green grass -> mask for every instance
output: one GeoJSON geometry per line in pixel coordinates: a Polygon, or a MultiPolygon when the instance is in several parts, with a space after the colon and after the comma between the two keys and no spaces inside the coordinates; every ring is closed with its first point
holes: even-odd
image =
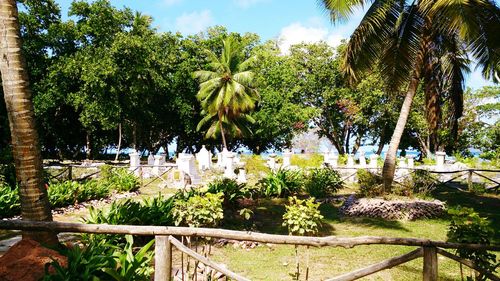
{"type": "MultiPolygon", "coordinates": [[[[424,238],[445,241],[449,222],[448,218],[419,220],[415,221],[389,221],[381,219],[363,218],[340,218],[338,210],[339,205],[329,203],[321,205],[320,209],[325,218],[325,222],[321,230],[320,236],[334,235],[342,237],[371,236],[404,237],[424,238]]],[[[302,280],[304,280],[305,266],[308,254],[310,269],[310,280],[321,280],[354,270],[399,255],[412,251],[415,247],[379,245],[359,246],[349,249],[337,247],[311,248],[299,247],[299,256],[302,272],[302,280]]],[[[292,280],[292,275],[295,271],[295,250],[293,246],[275,245],[268,247],[263,245],[251,250],[236,249],[230,246],[215,249],[213,259],[228,266],[232,270],[241,274],[253,280],[292,280]]],[[[500,197],[493,195],[477,195],[445,188],[441,188],[433,194],[438,199],[446,201],[449,207],[459,205],[472,207],[482,215],[491,218],[494,227],[498,237],[500,213],[500,197]]],[[[287,234],[286,228],[281,225],[281,218],[285,210],[284,205],[287,200],[281,199],[260,200],[254,208],[255,214],[253,224],[253,229],[260,232],[280,234],[287,234]]],[[[378,273],[362,280],[420,280],[422,275],[422,258],[378,273]]],[[[459,264],[439,255],[439,272],[440,280],[460,280],[459,264]]],[[[226,222],[226,227],[238,229],[244,228],[244,223],[231,220],[226,222]]]]}

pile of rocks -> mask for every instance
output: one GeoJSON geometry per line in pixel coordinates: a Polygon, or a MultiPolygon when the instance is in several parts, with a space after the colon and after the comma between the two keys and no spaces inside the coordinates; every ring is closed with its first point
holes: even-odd
{"type": "Polygon", "coordinates": [[[444,202],[438,200],[428,201],[418,199],[418,200],[407,201],[403,200],[387,200],[375,198],[362,198],[358,199],[353,195],[348,198],[340,209],[341,214],[345,216],[356,217],[362,217],[381,218],[391,220],[415,220],[421,218],[431,218],[441,216],[445,211],[446,207],[444,202]]]}

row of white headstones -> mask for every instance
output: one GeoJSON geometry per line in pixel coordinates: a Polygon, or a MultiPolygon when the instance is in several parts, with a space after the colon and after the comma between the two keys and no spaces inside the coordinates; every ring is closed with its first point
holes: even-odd
{"type": "MultiPolygon", "coordinates": [[[[204,171],[212,169],[213,167],[224,169],[223,177],[233,178],[242,183],[246,183],[246,172],[244,168],[245,164],[239,157],[239,155],[224,148],[223,151],[217,154],[217,164],[212,163],[212,153],[203,145],[200,151],[194,155],[185,153],[180,153],[176,160],[176,164],[167,164],[165,155],[149,155],[147,166],[150,172],[142,175],[149,178],[149,174],[153,176],[160,176],[166,171],[167,167],[175,167],[184,174],[189,175],[192,184],[195,185],[201,183],[201,178],[198,171],[204,171]],[[199,164],[196,168],[196,160],[199,164]],[[237,175],[234,170],[238,170],[237,175]]],[[[364,168],[377,169],[379,155],[375,154],[370,155],[368,164],[367,165],[365,154],[361,151],[358,158],[358,164],[355,163],[354,155],[349,154],[347,160],[346,168],[364,168]]],[[[291,158],[293,154],[289,149],[282,152],[283,164],[278,163],[276,154],[270,154],[267,161],[268,166],[273,172],[279,168],[288,169],[297,168],[291,165],[291,158]]],[[[333,168],[339,167],[338,163],[339,157],[335,152],[331,151],[324,154],[324,163],[333,168]]],[[[130,169],[136,171],[141,167],[140,158],[140,153],[134,152],[129,154],[130,158],[130,169]]],[[[399,159],[398,167],[414,169],[414,159],[412,155],[408,155],[399,159]]],[[[435,170],[443,170],[445,161],[445,152],[436,152],[436,163],[435,170]]]]}

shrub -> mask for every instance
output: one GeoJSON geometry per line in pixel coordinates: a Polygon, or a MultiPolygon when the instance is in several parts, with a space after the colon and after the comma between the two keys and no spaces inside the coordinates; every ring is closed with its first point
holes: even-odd
{"type": "Polygon", "coordinates": [[[297,193],[302,190],[303,181],[303,177],[300,171],[287,170],[283,169],[279,169],[278,171],[269,174],[264,178],[259,181],[258,184],[261,188],[262,194],[267,197],[285,197],[291,194],[297,193]]]}
{"type": "Polygon", "coordinates": [[[315,198],[310,198],[306,200],[301,200],[294,196],[289,198],[289,205],[286,206],[286,211],[283,217],[283,226],[287,226],[289,234],[294,235],[312,235],[316,234],[323,218],[318,209],[320,204],[318,203],[314,203],[315,198]]]}
{"type": "Polygon", "coordinates": [[[317,168],[310,171],[306,180],[305,186],[305,190],[312,196],[318,198],[323,198],[334,194],[343,187],[343,182],[340,174],[336,171],[330,168],[317,168]]]}
{"type": "Polygon", "coordinates": [[[357,175],[358,179],[359,189],[358,193],[363,197],[374,197],[382,195],[384,193],[383,184],[382,186],[383,181],[382,177],[372,173],[364,169],[357,169],[357,175]]]}
{"type": "Polygon", "coordinates": [[[266,165],[266,161],[259,155],[243,155],[241,160],[245,162],[245,168],[248,173],[249,174],[258,175],[261,173],[269,173],[270,171],[269,167],[266,165]]]}
{"type": "Polygon", "coordinates": [[[84,183],[79,183],[75,181],[66,181],[59,183],[55,183],[51,184],[48,188],[48,194],[50,203],[55,207],[62,207],[80,202],[96,199],[103,198],[109,195],[109,190],[107,185],[102,185],[99,181],[95,180],[90,180],[84,183]]]}
{"type": "Polygon", "coordinates": [[[413,192],[417,194],[424,195],[426,195],[430,193],[436,186],[436,179],[434,175],[433,174],[426,170],[414,170],[411,177],[413,188],[413,192]]]}
{"type": "Polygon", "coordinates": [[[11,188],[4,180],[3,176],[0,174],[0,219],[2,218],[11,217],[20,214],[21,209],[20,208],[20,199],[19,194],[17,188],[11,188]]]}
{"type": "Polygon", "coordinates": [[[234,179],[224,178],[220,178],[208,184],[208,188],[207,192],[212,193],[223,193],[223,205],[226,207],[235,207],[237,204],[237,200],[240,199],[247,198],[249,195],[249,191],[245,188],[245,184],[241,184],[237,183],[234,179]]]}
{"type": "MultiPolygon", "coordinates": [[[[486,218],[481,217],[472,208],[463,208],[459,207],[457,208],[451,209],[447,212],[452,216],[450,225],[448,230],[447,237],[449,242],[463,243],[482,244],[489,245],[494,234],[494,232],[486,218]]],[[[496,260],[496,255],[490,253],[484,250],[457,249],[456,252],[460,257],[471,260],[482,269],[493,273],[500,264],[496,260]]],[[[486,277],[479,274],[478,278],[475,280],[486,280],[486,277]]]]}
{"type": "Polygon", "coordinates": [[[186,201],[177,199],[174,203],[174,207],[172,213],[175,220],[175,225],[186,225],[190,227],[216,227],[223,218],[222,200],[223,194],[219,193],[214,194],[210,193],[207,193],[203,195],[195,195],[191,197],[186,201]]]}
{"type": "Polygon", "coordinates": [[[100,169],[100,175],[99,182],[107,186],[109,190],[126,191],[133,191],[137,190],[140,186],[139,182],[137,178],[134,174],[129,172],[126,168],[114,168],[107,165],[103,165],[100,169]]]}
{"type": "Polygon", "coordinates": [[[291,160],[291,165],[294,165],[304,169],[305,168],[318,168],[323,164],[324,160],[324,159],[323,155],[315,153],[315,154],[306,155],[294,154],[292,155],[291,160]]]}

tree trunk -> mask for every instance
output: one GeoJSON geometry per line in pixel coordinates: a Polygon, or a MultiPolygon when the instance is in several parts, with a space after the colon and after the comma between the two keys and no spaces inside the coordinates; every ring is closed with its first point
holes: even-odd
{"type": "Polygon", "coordinates": [[[86,159],[89,160],[91,159],[91,145],[90,134],[91,133],[87,132],[86,137],[86,159]]]}
{"type": "MultiPolygon", "coordinates": [[[[43,170],[41,152],[35,122],[33,105],[31,99],[32,95],[29,86],[28,78],[21,52],[21,42],[19,30],[17,5],[15,0],[1,0],[0,5],[0,32],[1,36],[0,59],[0,68],[4,94],[11,134],[12,149],[20,195],[22,220],[53,221],[47,192],[43,180],[43,170]]],[[[43,243],[54,245],[58,243],[56,233],[48,231],[23,231],[23,238],[30,238],[43,243]]]]}
{"type": "Polygon", "coordinates": [[[397,150],[399,146],[401,138],[405,128],[410,111],[412,102],[419,84],[419,78],[414,74],[410,82],[408,90],[403,103],[397,123],[393,133],[385,159],[382,173],[384,182],[384,186],[385,192],[389,191],[391,187],[394,178],[396,161],[397,150]]]}
{"type": "Polygon", "coordinates": [[[118,128],[118,143],[115,159],[115,161],[118,161],[119,156],[121,148],[122,136],[122,125],[123,124],[119,123],[118,128]]]}
{"type": "Polygon", "coordinates": [[[222,139],[223,144],[223,148],[226,148],[227,150],[227,145],[224,133],[222,121],[222,116],[223,115],[219,114],[219,122],[220,128],[222,139]]]}

